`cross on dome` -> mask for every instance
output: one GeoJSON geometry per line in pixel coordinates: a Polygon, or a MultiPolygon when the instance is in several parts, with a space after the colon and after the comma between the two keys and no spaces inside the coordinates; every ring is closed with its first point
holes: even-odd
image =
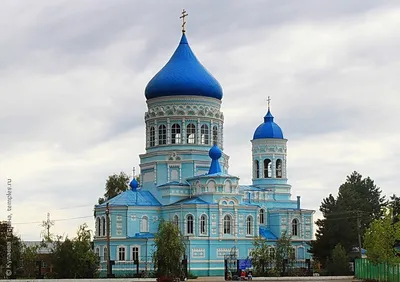
{"type": "Polygon", "coordinates": [[[186,25],[185,17],[189,16],[188,15],[188,14],[185,9],[183,9],[181,14],[183,14],[179,17],[182,19],[182,32],[185,33],[185,23],[186,25]]]}

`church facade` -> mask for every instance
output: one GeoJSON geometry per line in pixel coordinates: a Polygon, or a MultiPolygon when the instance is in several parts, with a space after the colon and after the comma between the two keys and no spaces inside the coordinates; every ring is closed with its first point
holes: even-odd
{"type": "Polygon", "coordinates": [[[221,110],[223,91],[219,83],[198,60],[189,46],[185,32],[183,32],[179,45],[168,62],[151,80],[146,87],[145,94],[148,109],[145,114],[146,136],[145,153],[140,156],[140,183],[133,179],[128,190],[100,205],[95,205],[95,226],[94,247],[102,262],[101,272],[105,274],[107,249],[106,232],[106,216],[108,203],[110,223],[110,259],[116,262],[113,268],[114,273],[136,269],[132,262],[139,261],[140,270],[152,270],[153,239],[161,219],[171,221],[178,226],[184,236],[190,273],[202,276],[224,275],[224,256],[235,252],[238,258],[250,257],[254,239],[260,236],[267,239],[272,248],[282,233],[290,234],[296,261],[310,258],[307,243],[313,239],[313,210],[301,209],[300,196],[293,200],[287,176],[287,142],[280,127],[274,120],[269,107],[263,121],[255,130],[252,140],[252,183],[248,185],[239,184],[239,177],[229,174],[229,157],[224,151],[224,116],[221,110]]]}

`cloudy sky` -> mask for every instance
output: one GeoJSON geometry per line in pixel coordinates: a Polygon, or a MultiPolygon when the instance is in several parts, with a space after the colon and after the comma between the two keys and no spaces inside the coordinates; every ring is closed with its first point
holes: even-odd
{"type": "Polygon", "coordinates": [[[265,114],[267,96],[272,96],[272,111],[288,142],[288,170],[293,196],[302,195],[302,207],[318,210],[322,198],[334,193],[349,173],[355,170],[374,179],[387,196],[394,193],[399,186],[395,183],[400,165],[400,131],[397,123],[400,119],[399,79],[400,61],[400,2],[379,0],[294,1],[208,1],[48,0],[10,0],[0,2],[0,181],[0,219],[6,219],[6,179],[13,178],[13,220],[16,230],[24,240],[40,239],[40,223],[49,211],[55,222],[53,233],[73,236],[78,226],[86,221],[93,228],[93,206],[104,191],[105,180],[109,175],[123,171],[129,173],[139,162],[138,154],[144,153],[144,113],[146,109],[144,89],[148,81],[166,63],[180,40],[180,12],[184,7],[189,13],[186,26],[189,43],[198,57],[224,87],[223,110],[225,117],[225,151],[230,157],[230,173],[240,176],[242,184],[249,184],[251,175],[251,153],[250,138],[265,114]]]}

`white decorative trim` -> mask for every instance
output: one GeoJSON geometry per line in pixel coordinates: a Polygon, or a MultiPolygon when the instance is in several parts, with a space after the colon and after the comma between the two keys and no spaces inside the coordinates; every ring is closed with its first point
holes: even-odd
{"type": "Polygon", "coordinates": [[[194,258],[205,258],[205,254],[206,252],[204,248],[192,248],[191,251],[192,254],[190,255],[194,258]]]}

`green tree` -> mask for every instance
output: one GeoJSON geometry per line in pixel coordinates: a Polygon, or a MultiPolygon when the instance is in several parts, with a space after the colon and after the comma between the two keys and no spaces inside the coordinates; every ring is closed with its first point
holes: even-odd
{"type": "Polygon", "coordinates": [[[24,277],[29,278],[34,278],[36,274],[37,271],[36,264],[39,245],[35,245],[29,246],[23,244],[22,252],[23,270],[24,274],[23,272],[24,277]]]}
{"type": "Polygon", "coordinates": [[[286,258],[288,262],[287,266],[293,265],[292,264],[295,259],[294,254],[295,256],[294,250],[291,243],[291,237],[286,234],[286,232],[281,235],[281,237],[277,240],[275,250],[275,266],[276,270],[280,273],[283,272],[284,268],[284,261],[286,258]]]}
{"type": "Polygon", "coordinates": [[[366,231],[365,236],[365,247],[367,251],[368,259],[375,263],[387,263],[391,264],[396,263],[400,263],[400,257],[397,256],[397,253],[394,248],[396,242],[400,237],[400,221],[393,222],[393,209],[386,209],[385,212],[384,217],[374,220],[370,226],[366,231]]]}
{"type": "Polygon", "coordinates": [[[83,224],[78,229],[76,237],[71,240],[67,238],[63,241],[59,238],[54,244],[55,245],[52,254],[53,270],[57,278],[91,278],[96,276],[99,263],[99,257],[91,250],[91,232],[88,228],[87,224],[83,224]]]}
{"type": "Polygon", "coordinates": [[[270,246],[268,246],[267,241],[267,240],[261,237],[257,237],[253,242],[253,248],[250,254],[252,258],[252,263],[255,270],[258,276],[262,276],[266,275],[267,266],[271,264],[272,260],[272,258],[270,254],[270,246]]]}
{"type": "Polygon", "coordinates": [[[120,172],[120,174],[114,174],[108,177],[107,181],[106,179],[105,192],[104,197],[98,199],[98,203],[101,204],[127,190],[129,186],[129,181],[130,179],[128,175],[123,172],[120,172]]]}
{"type": "Polygon", "coordinates": [[[350,274],[349,262],[349,258],[347,255],[346,251],[340,243],[335,246],[335,247],[332,252],[331,259],[328,261],[327,266],[328,274],[338,276],[342,275],[346,275],[350,274]]]}
{"type": "Polygon", "coordinates": [[[5,221],[0,222],[0,223],[0,277],[5,277],[5,273],[7,262],[7,241],[10,240],[11,242],[11,257],[13,272],[14,275],[18,268],[19,270],[21,267],[21,262],[22,244],[20,238],[13,233],[11,235],[11,240],[7,237],[7,233],[8,223],[5,221]]]}
{"type": "Polygon", "coordinates": [[[353,172],[339,188],[338,194],[336,198],[331,194],[322,201],[320,208],[324,218],[316,221],[317,228],[316,235],[316,240],[311,243],[311,252],[316,260],[320,261],[323,266],[326,266],[326,262],[332,255],[332,251],[339,242],[348,254],[353,248],[358,246],[358,233],[363,234],[373,220],[381,217],[382,213],[382,208],[386,206],[387,202],[384,196],[381,196],[381,189],[377,187],[372,179],[368,177],[364,178],[357,172],[353,172]]]}
{"type": "Polygon", "coordinates": [[[160,277],[165,276],[171,279],[176,278],[181,276],[183,270],[181,262],[184,256],[185,252],[185,247],[182,235],[178,227],[174,223],[167,221],[161,221],[158,228],[158,231],[155,235],[154,243],[156,248],[153,257],[154,266],[157,272],[157,276],[160,277]]]}

